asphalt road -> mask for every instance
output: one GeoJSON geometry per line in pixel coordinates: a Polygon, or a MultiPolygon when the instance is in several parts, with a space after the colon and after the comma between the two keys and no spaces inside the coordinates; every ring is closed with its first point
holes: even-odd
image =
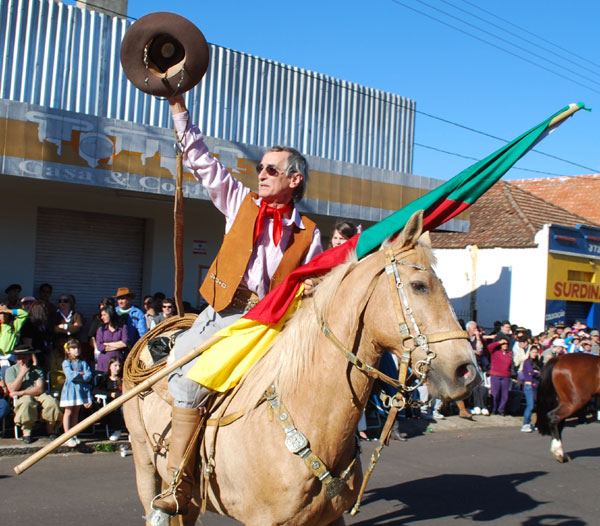
{"type": "MultiPolygon", "coordinates": [[[[356,525],[446,525],[461,526],[478,522],[493,524],[533,526],[574,526],[600,524],[600,496],[598,490],[600,467],[600,424],[589,424],[565,429],[566,448],[573,460],[567,464],[558,464],[549,453],[550,440],[535,433],[523,435],[516,427],[467,429],[429,433],[412,438],[407,443],[394,443],[386,450],[372,478],[359,514],[355,518],[346,517],[346,523],[356,525]]],[[[0,457],[0,494],[2,501],[0,524],[10,526],[40,523],[44,526],[126,524],[143,526],[141,506],[137,500],[132,457],[121,458],[117,453],[51,455],[18,477],[12,469],[23,457],[0,457]]],[[[238,523],[209,513],[203,520],[204,526],[224,526],[238,523]]],[[[366,464],[372,444],[367,442],[363,455],[366,464]]]]}

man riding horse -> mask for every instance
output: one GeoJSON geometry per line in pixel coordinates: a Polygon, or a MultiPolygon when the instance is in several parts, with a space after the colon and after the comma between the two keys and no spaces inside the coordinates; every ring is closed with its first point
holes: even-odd
{"type": "MultiPolygon", "coordinates": [[[[179,358],[223,328],[239,319],[295,268],[306,263],[322,251],[320,233],[314,222],[299,213],[294,204],[303,198],[308,180],[308,167],[305,158],[293,148],[275,146],[265,153],[257,167],[258,193],[252,192],[233,177],[221,163],[210,155],[200,130],[190,123],[183,97],[179,95],[169,98],[170,106],[179,143],[183,151],[184,161],[195,177],[206,189],[212,201],[226,219],[226,234],[220,250],[212,264],[200,290],[209,305],[198,317],[191,328],[178,336],[173,349],[175,357],[179,358]]],[[[170,515],[185,514],[192,495],[195,455],[193,441],[211,390],[186,377],[196,360],[173,372],[169,378],[169,391],[173,398],[171,441],[169,450],[167,467],[169,476],[175,478],[176,471],[180,469],[177,483],[171,485],[173,489],[155,498],[151,506],[170,515]],[[185,456],[188,447],[192,453],[185,456]]],[[[306,289],[310,289],[312,282],[307,280],[306,289]]]]}

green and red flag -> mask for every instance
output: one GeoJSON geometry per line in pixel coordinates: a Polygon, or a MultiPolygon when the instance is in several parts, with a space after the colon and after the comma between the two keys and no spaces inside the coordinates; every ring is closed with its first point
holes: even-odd
{"type": "Polygon", "coordinates": [[[424,230],[431,230],[459,214],[471,205],[492,186],[524,155],[549,133],[568,117],[580,109],[586,109],[582,102],[565,107],[484,159],[474,164],[443,184],[357,235],[344,244],[327,250],[293,272],[240,320],[222,331],[224,338],[202,354],[188,376],[199,383],[218,391],[225,391],[237,383],[243,374],[269,347],[286,320],[298,309],[303,283],[306,278],[323,275],[346,260],[353,249],[359,259],[377,249],[384,240],[402,230],[409,218],[418,210],[424,210],[424,230]]]}

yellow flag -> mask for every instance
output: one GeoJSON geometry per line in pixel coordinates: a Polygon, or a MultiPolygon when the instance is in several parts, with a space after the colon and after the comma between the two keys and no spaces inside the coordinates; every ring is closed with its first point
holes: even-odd
{"type": "Polygon", "coordinates": [[[224,392],[234,387],[255,362],[269,350],[275,338],[281,331],[285,322],[296,312],[300,305],[304,287],[302,284],[282,318],[274,325],[265,324],[251,319],[243,318],[215,334],[222,338],[202,353],[187,375],[188,378],[215,391],[224,392]]]}

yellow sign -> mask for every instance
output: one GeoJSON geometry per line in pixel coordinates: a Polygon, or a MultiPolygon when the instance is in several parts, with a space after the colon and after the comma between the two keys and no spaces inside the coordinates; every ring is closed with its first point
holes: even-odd
{"type": "Polygon", "coordinates": [[[579,257],[553,254],[549,254],[548,264],[547,297],[548,300],[561,300],[591,302],[596,302],[600,301],[600,287],[597,276],[595,261],[579,257]]]}

